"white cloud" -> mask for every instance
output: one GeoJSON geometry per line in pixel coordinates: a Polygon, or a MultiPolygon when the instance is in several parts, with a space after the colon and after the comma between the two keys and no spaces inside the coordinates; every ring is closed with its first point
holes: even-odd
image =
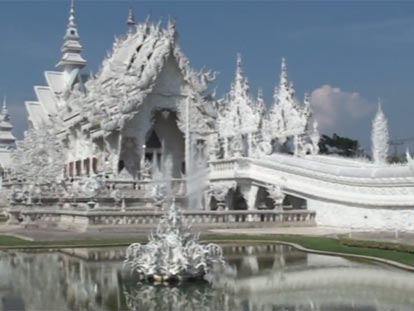
{"type": "Polygon", "coordinates": [[[344,91],[339,88],[328,85],[324,85],[312,91],[310,100],[316,118],[319,124],[319,127],[322,133],[330,133],[351,130],[354,125],[360,121],[373,114],[375,108],[375,104],[371,103],[356,92],[348,92],[344,91]]]}

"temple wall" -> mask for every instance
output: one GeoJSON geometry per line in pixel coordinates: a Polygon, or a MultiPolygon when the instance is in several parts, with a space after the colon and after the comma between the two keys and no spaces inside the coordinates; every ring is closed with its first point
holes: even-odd
{"type": "Polygon", "coordinates": [[[315,221],[318,226],[322,226],[343,228],[359,230],[387,230],[414,231],[414,208],[407,207],[401,208],[376,208],[360,207],[327,202],[308,199],[308,209],[316,212],[316,216],[315,221]]]}

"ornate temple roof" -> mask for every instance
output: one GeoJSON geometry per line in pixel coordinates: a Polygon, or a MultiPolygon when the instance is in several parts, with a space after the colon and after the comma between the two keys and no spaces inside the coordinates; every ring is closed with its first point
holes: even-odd
{"type": "Polygon", "coordinates": [[[243,72],[241,56],[239,54],[237,58],[235,79],[231,86],[230,91],[221,103],[221,107],[218,119],[218,130],[221,136],[226,137],[230,137],[241,134],[254,133],[258,132],[263,114],[264,104],[262,96],[256,101],[251,97],[249,83],[243,72]]]}
{"type": "Polygon", "coordinates": [[[85,59],[81,55],[82,47],[80,43],[80,38],[78,33],[77,26],[75,20],[75,11],[74,4],[73,0],[71,2],[69,17],[69,21],[67,27],[66,33],[64,37],[64,42],[61,49],[62,53],[62,56],[59,62],[56,66],[64,69],[64,70],[68,67],[76,67],[80,68],[85,67],[87,63],[85,59]]]}
{"type": "Polygon", "coordinates": [[[159,24],[151,23],[148,19],[143,23],[137,25],[132,10],[129,11],[127,23],[128,27],[127,35],[122,38],[116,38],[112,50],[104,60],[98,73],[86,79],[80,75],[79,71],[87,62],[81,63],[76,60],[70,61],[68,55],[75,51],[80,58],[80,49],[79,38],[74,20],[74,9],[72,4],[70,10],[70,16],[62,50],[63,54],[62,58],[58,65],[64,68],[63,72],[46,71],[45,75],[48,86],[35,86],[35,92],[38,100],[26,102],[29,118],[33,126],[37,128],[47,124],[56,126],[57,131],[62,132],[86,119],[89,127],[93,129],[99,135],[105,135],[115,130],[121,129],[127,120],[137,113],[139,108],[146,96],[150,94],[163,67],[169,61],[175,62],[184,80],[192,90],[191,94],[185,95],[193,98],[198,112],[206,116],[206,122],[212,118],[212,111],[205,99],[209,82],[215,78],[211,72],[196,72],[192,70],[187,59],[181,51],[177,43],[177,34],[175,25],[171,20],[165,29],[161,28],[159,24]],[[75,29],[75,35],[71,32],[75,29]]]}

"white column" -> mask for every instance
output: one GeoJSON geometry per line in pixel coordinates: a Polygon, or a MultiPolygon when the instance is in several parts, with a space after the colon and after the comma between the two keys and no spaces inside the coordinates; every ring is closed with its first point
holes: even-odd
{"type": "Polygon", "coordinates": [[[185,114],[185,160],[186,176],[188,176],[190,168],[190,163],[191,159],[190,154],[191,156],[191,148],[190,127],[190,97],[188,97],[186,101],[185,114]]]}
{"type": "Polygon", "coordinates": [[[93,161],[94,157],[92,156],[90,157],[89,158],[89,169],[90,175],[91,177],[94,173],[93,168],[93,161]]]}
{"type": "Polygon", "coordinates": [[[252,134],[250,133],[247,134],[247,139],[248,149],[246,155],[248,157],[250,157],[252,153],[252,134]]]}
{"type": "MultiPolygon", "coordinates": [[[[242,195],[246,202],[247,206],[248,211],[256,210],[256,208],[255,208],[258,190],[259,189],[257,185],[251,184],[249,185],[239,185],[239,188],[242,195]]],[[[250,214],[248,217],[248,221],[254,221],[255,219],[250,214]]]]}
{"type": "Polygon", "coordinates": [[[72,173],[72,177],[75,177],[76,175],[76,162],[74,161],[70,162],[72,163],[72,170],[71,168],[72,173]]]}
{"type": "Polygon", "coordinates": [[[225,137],[223,141],[223,146],[224,152],[223,156],[225,160],[226,159],[228,158],[228,137],[225,137]]]}

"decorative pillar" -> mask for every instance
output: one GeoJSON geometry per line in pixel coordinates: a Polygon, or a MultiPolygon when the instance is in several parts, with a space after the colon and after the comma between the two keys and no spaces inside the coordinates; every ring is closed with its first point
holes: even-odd
{"type": "Polygon", "coordinates": [[[187,177],[189,175],[191,156],[191,148],[190,127],[190,97],[187,97],[185,108],[185,173],[187,177]]]}
{"type": "Polygon", "coordinates": [[[85,174],[86,172],[84,160],[82,159],[78,161],[80,161],[80,176],[86,175],[85,174]]]}
{"type": "Polygon", "coordinates": [[[228,139],[230,138],[226,137],[223,140],[223,148],[224,152],[223,155],[224,159],[227,159],[228,157],[228,139]]]}
{"type": "MultiPolygon", "coordinates": [[[[256,205],[257,195],[259,187],[256,185],[252,184],[248,185],[239,185],[239,188],[242,195],[246,202],[248,211],[251,211],[256,210],[256,205]]],[[[253,216],[249,214],[247,220],[249,221],[253,221],[255,220],[253,216]]]]}
{"type": "Polygon", "coordinates": [[[141,150],[140,168],[140,174],[139,178],[142,180],[144,180],[144,175],[146,174],[145,170],[146,170],[145,164],[146,158],[146,144],[143,144],[141,150]]]}
{"type": "Polygon", "coordinates": [[[92,156],[90,157],[89,158],[89,168],[90,176],[94,175],[95,173],[93,166],[94,157],[92,156]]]}
{"type": "Polygon", "coordinates": [[[237,134],[237,135],[233,137],[232,144],[232,149],[234,158],[235,157],[239,157],[243,156],[242,143],[242,139],[241,134],[237,134]]]}
{"type": "Polygon", "coordinates": [[[248,133],[247,136],[247,147],[248,145],[246,155],[247,157],[251,157],[252,153],[252,133],[248,133]]]}

